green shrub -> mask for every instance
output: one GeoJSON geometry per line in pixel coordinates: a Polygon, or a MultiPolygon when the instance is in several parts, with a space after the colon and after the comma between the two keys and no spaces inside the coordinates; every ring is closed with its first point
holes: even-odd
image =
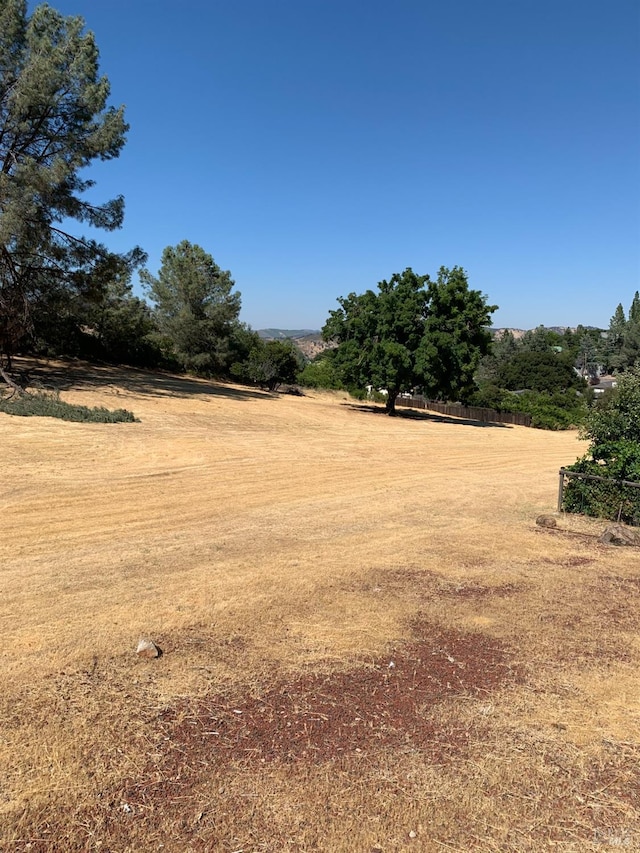
{"type": "Polygon", "coordinates": [[[92,408],[68,403],[61,401],[57,392],[36,391],[38,392],[19,394],[0,401],[0,412],[16,416],[29,417],[33,416],[58,418],[67,421],[89,423],[102,423],[135,422],[136,419],[132,413],[124,409],[109,410],[103,407],[92,408]]]}
{"type": "Polygon", "coordinates": [[[323,354],[315,360],[306,364],[302,370],[298,373],[297,382],[301,385],[308,388],[329,389],[338,390],[343,387],[338,377],[331,357],[323,354]]]}
{"type": "MultiPolygon", "coordinates": [[[[634,525],[640,525],[640,489],[622,484],[621,479],[609,479],[605,482],[575,478],[570,478],[564,487],[562,507],[565,511],[595,517],[619,521],[634,525]]],[[[608,478],[610,473],[606,466],[585,458],[568,467],[567,470],[608,478]]],[[[629,482],[636,482],[632,477],[629,482]]]]}
{"type": "Polygon", "coordinates": [[[585,419],[588,409],[588,403],[593,393],[588,389],[578,392],[574,389],[547,391],[525,391],[517,393],[507,391],[490,382],[483,382],[470,398],[469,405],[492,409],[499,412],[522,413],[531,415],[531,426],[539,429],[557,430],[575,428],[581,426],[585,419]]]}
{"type": "Polygon", "coordinates": [[[591,445],[586,455],[566,468],[570,471],[606,478],[607,482],[570,478],[564,491],[563,508],[568,511],[640,525],[640,488],[622,485],[622,481],[640,484],[640,370],[631,370],[618,376],[618,386],[602,400],[592,407],[585,420],[582,437],[591,439],[591,445]]]}

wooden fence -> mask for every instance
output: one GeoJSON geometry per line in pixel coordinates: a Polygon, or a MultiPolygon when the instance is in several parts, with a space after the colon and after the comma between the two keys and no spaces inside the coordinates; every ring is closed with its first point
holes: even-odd
{"type": "Polygon", "coordinates": [[[490,409],[475,407],[466,407],[459,404],[443,403],[435,401],[429,401],[422,397],[413,397],[409,398],[399,396],[396,400],[396,406],[401,406],[420,409],[425,409],[447,415],[485,423],[501,423],[531,427],[531,415],[523,413],[498,412],[490,409]]]}

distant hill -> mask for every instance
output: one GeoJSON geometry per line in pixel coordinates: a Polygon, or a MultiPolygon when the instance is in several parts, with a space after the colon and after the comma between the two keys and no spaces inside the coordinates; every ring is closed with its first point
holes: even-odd
{"type": "Polygon", "coordinates": [[[257,334],[262,338],[266,340],[283,339],[296,339],[314,335],[320,336],[320,331],[307,329],[293,330],[270,328],[257,330],[257,334]]]}
{"type": "MultiPolygon", "coordinates": [[[[500,336],[507,331],[511,333],[515,339],[520,339],[525,335],[527,331],[535,331],[533,330],[528,330],[503,327],[505,328],[492,328],[491,332],[494,337],[500,336]]],[[[577,327],[560,326],[544,326],[545,329],[562,335],[568,330],[575,333],[577,331],[577,327]]],[[[591,326],[582,326],[586,330],[595,329],[599,327],[591,326]]]]}
{"type": "MultiPolygon", "coordinates": [[[[285,329],[268,328],[257,330],[257,334],[264,340],[291,340],[294,344],[303,354],[307,358],[311,360],[324,350],[332,348],[334,344],[323,341],[320,330],[298,329],[289,330],[285,329]]],[[[502,327],[504,328],[492,328],[491,333],[495,338],[507,331],[511,332],[516,339],[522,338],[528,330],[502,327]]],[[[575,332],[577,327],[557,326],[547,326],[546,329],[562,334],[569,328],[575,332]]],[[[595,327],[584,326],[585,329],[595,327]]]]}
{"type": "Polygon", "coordinates": [[[298,330],[270,329],[261,329],[256,332],[263,340],[291,340],[294,344],[302,353],[307,358],[311,360],[324,350],[332,348],[334,345],[323,340],[320,330],[310,330],[306,329],[298,330]]]}

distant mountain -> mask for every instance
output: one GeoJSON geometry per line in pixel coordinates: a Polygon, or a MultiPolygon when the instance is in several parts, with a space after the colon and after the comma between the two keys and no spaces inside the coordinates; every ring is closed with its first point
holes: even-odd
{"type": "MultiPolygon", "coordinates": [[[[335,344],[325,342],[319,330],[300,329],[294,330],[269,328],[257,330],[257,334],[264,340],[290,340],[303,354],[307,358],[311,360],[324,350],[332,348],[335,344]]],[[[494,328],[490,331],[495,338],[507,331],[511,332],[516,339],[520,339],[525,335],[527,330],[514,328],[494,328]]],[[[546,329],[562,334],[569,328],[575,333],[577,327],[557,326],[547,326],[546,329]]],[[[585,326],[584,329],[595,328],[595,327],[585,326]]]]}
{"type": "MultiPolygon", "coordinates": [[[[507,327],[499,328],[494,327],[490,330],[493,336],[496,337],[501,335],[505,332],[510,332],[515,339],[523,338],[527,331],[535,331],[535,329],[527,330],[507,327]]],[[[577,331],[577,327],[560,326],[543,326],[543,328],[561,335],[565,333],[568,330],[575,333],[577,331]]],[[[583,326],[582,328],[586,330],[596,329],[600,327],[590,326],[583,326]]]]}
{"type": "Polygon", "coordinates": [[[257,334],[263,339],[268,340],[296,339],[314,335],[320,336],[320,330],[314,330],[305,329],[297,330],[290,330],[270,328],[257,330],[257,334]]]}

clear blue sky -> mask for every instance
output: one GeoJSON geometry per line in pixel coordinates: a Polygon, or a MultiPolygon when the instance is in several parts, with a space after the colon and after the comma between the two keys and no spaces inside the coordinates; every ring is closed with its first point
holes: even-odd
{"type": "Polygon", "coordinates": [[[465,267],[471,284],[500,306],[493,325],[522,327],[586,324],[606,326],[620,301],[627,310],[640,281],[640,2],[636,0],[183,0],[50,0],[63,14],[80,14],[97,37],[102,71],[112,81],[112,104],[125,104],[131,129],[120,159],[91,168],[98,199],[125,194],[126,216],[124,229],[104,241],[118,251],[138,244],[149,253],[148,269],[156,275],[163,248],[186,239],[199,244],[231,273],[242,296],[242,318],[254,327],[320,328],[339,296],[362,291],[406,267],[435,276],[439,265],[465,267]]]}

